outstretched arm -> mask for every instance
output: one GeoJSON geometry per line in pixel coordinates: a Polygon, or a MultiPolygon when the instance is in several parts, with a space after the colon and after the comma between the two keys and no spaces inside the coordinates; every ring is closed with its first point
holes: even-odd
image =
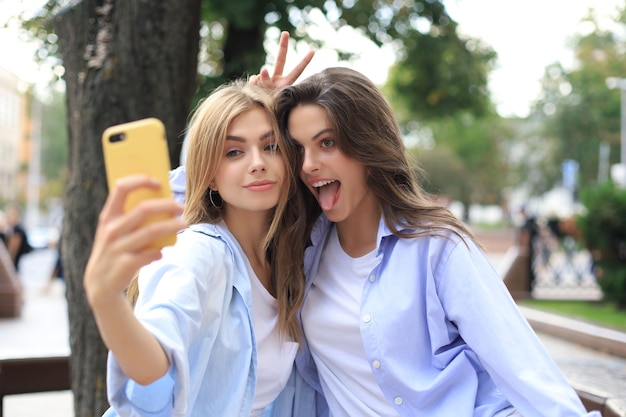
{"type": "Polygon", "coordinates": [[[262,69],[260,74],[250,77],[250,83],[259,85],[269,89],[277,90],[294,83],[310,62],[315,54],[314,50],[309,51],[305,56],[294,68],[291,72],[283,76],[283,72],[286,61],[286,57],[288,51],[289,33],[285,31],[280,36],[278,53],[274,68],[273,74],[270,76],[268,69],[262,69]]]}
{"type": "Polygon", "coordinates": [[[145,176],[132,176],[120,180],[110,194],[100,214],[91,254],[83,278],[86,295],[105,345],[112,351],[125,374],[130,378],[143,385],[150,383],[164,375],[169,367],[169,360],[155,337],[137,320],[129,303],[125,300],[124,291],[139,268],[161,257],[160,250],[146,246],[155,238],[175,232],[184,227],[184,222],[177,217],[182,211],[182,206],[170,199],[156,199],[143,202],[128,212],[124,213],[124,204],[129,193],[140,188],[156,189],[160,186],[157,182],[145,176]],[[141,225],[146,217],[163,214],[173,215],[167,219],[146,225],[141,225]]]}

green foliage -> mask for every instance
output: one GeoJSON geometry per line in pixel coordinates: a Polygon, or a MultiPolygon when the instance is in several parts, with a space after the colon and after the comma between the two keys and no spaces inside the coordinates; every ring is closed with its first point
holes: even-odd
{"type": "MultiPolygon", "coordinates": [[[[362,33],[378,46],[396,40],[402,45],[405,41],[412,38],[421,24],[431,25],[439,30],[452,32],[456,32],[456,24],[449,16],[442,1],[436,0],[415,0],[411,1],[377,0],[289,0],[284,2],[271,2],[266,10],[275,9],[270,15],[275,25],[283,30],[290,30],[294,36],[315,43],[319,42],[308,29],[317,25],[314,21],[313,17],[317,12],[321,12],[327,22],[335,29],[347,26],[359,29],[362,33]]],[[[440,32],[436,31],[431,36],[436,36],[440,32]]],[[[343,55],[349,59],[350,53],[343,55]]]]}
{"type": "MultiPolygon", "coordinates": [[[[487,47],[476,48],[477,41],[461,41],[456,34],[456,24],[448,15],[442,1],[420,0],[408,2],[399,2],[391,0],[364,0],[360,1],[312,0],[269,1],[247,0],[215,0],[204,2],[204,20],[207,30],[203,30],[201,52],[200,77],[199,98],[217,85],[236,76],[256,71],[264,64],[265,52],[262,46],[262,38],[269,35],[277,37],[278,31],[269,31],[270,28],[289,31],[294,40],[304,40],[315,47],[322,47],[324,40],[314,35],[319,33],[319,16],[323,16],[328,24],[336,31],[347,26],[357,29],[378,46],[394,41],[407,57],[416,57],[429,73],[442,74],[436,84],[432,80],[421,78],[407,90],[399,85],[399,92],[413,91],[418,102],[423,103],[428,96],[414,89],[415,84],[429,91],[431,104],[419,107],[430,108],[434,100],[437,109],[456,107],[481,112],[489,106],[486,90],[486,67],[480,67],[496,55],[487,47]],[[422,33],[418,28],[418,22],[432,27],[428,33],[422,33]],[[427,46],[432,53],[413,52],[427,46]]],[[[347,61],[357,58],[354,52],[337,49],[337,56],[341,59],[347,61]]],[[[410,67],[414,62],[407,62],[405,66],[410,67]]],[[[409,83],[417,81],[413,78],[409,83]]]]}
{"type": "MultiPolygon", "coordinates": [[[[264,38],[269,34],[277,38],[279,30],[287,30],[296,41],[302,39],[319,48],[323,42],[319,37],[319,15],[336,31],[346,26],[356,28],[378,46],[394,41],[407,58],[406,67],[414,65],[428,72],[429,78],[411,76],[403,81],[410,83],[419,103],[425,100],[430,104],[418,106],[427,109],[435,106],[440,115],[453,106],[470,110],[475,113],[483,112],[489,105],[486,90],[486,75],[494,52],[477,41],[459,39],[456,32],[456,23],[448,16],[443,2],[435,0],[418,0],[407,2],[384,0],[341,1],[333,0],[291,0],[287,1],[253,0],[204,0],[202,13],[201,47],[199,57],[198,90],[197,99],[204,96],[216,86],[229,79],[258,71],[265,62],[264,38]],[[420,86],[420,92],[412,86],[420,86]],[[270,32],[270,28],[279,29],[270,32]]],[[[57,39],[51,27],[55,14],[64,12],[64,1],[48,0],[35,15],[22,15],[18,17],[30,38],[39,40],[42,45],[37,57],[55,65],[59,64],[57,39]]],[[[353,52],[338,49],[337,54],[341,59],[350,60],[356,57],[353,52]]]]}
{"type": "Polygon", "coordinates": [[[508,184],[515,185],[523,185],[535,195],[540,195],[548,191],[562,180],[561,163],[555,162],[555,154],[558,150],[554,141],[547,140],[543,133],[542,119],[535,114],[525,119],[507,119],[505,123],[515,139],[508,142],[504,152],[508,157],[508,184]]]}
{"type": "Polygon", "coordinates": [[[616,302],[620,308],[626,308],[626,215],[626,189],[619,189],[611,182],[605,182],[595,187],[582,189],[581,194],[581,200],[586,208],[586,212],[578,216],[577,221],[584,244],[592,253],[597,270],[598,281],[606,298],[616,302]]]}
{"type": "MultiPolygon", "coordinates": [[[[606,81],[608,77],[626,77],[626,51],[623,47],[622,34],[600,29],[593,12],[584,19],[595,29],[589,33],[575,38],[574,50],[577,63],[573,70],[565,70],[558,62],[547,67],[542,81],[543,89],[542,99],[537,102],[535,116],[542,117],[544,124],[542,135],[545,141],[555,145],[550,156],[553,165],[558,166],[566,159],[572,159],[578,162],[580,167],[579,176],[581,186],[587,186],[606,178],[606,172],[602,173],[600,167],[618,162],[620,146],[620,91],[607,88],[606,81]],[[609,160],[601,163],[599,150],[602,143],[608,144],[611,150],[609,160]]],[[[622,21],[622,27],[626,27],[622,21]]]]}
{"type": "Polygon", "coordinates": [[[421,185],[432,194],[444,195],[451,199],[461,201],[467,209],[472,204],[502,204],[501,190],[507,185],[508,169],[503,150],[508,140],[509,130],[496,116],[477,118],[468,113],[459,113],[453,117],[435,119],[424,125],[432,137],[410,148],[410,151],[429,177],[421,179],[421,185]]]}
{"type": "Polygon", "coordinates": [[[431,137],[424,143],[417,143],[412,151],[429,177],[420,180],[427,191],[461,201],[467,209],[471,203],[501,203],[500,191],[507,176],[501,145],[507,134],[501,121],[494,112],[487,86],[488,75],[493,67],[496,57],[494,50],[477,39],[462,39],[456,32],[456,23],[443,13],[428,23],[422,20],[421,24],[413,23],[397,33],[403,40],[400,50],[400,59],[391,67],[384,92],[396,110],[400,123],[409,138],[421,137],[426,131],[431,137]]]}
{"type": "Polygon", "coordinates": [[[44,106],[42,114],[42,172],[45,181],[43,185],[46,189],[41,192],[49,191],[53,193],[49,196],[62,197],[63,185],[67,178],[68,150],[67,125],[66,117],[65,94],[54,90],[52,97],[49,103],[44,106]]]}
{"type": "Polygon", "coordinates": [[[487,86],[487,78],[497,54],[491,48],[476,40],[465,40],[458,37],[455,32],[446,31],[436,36],[432,34],[423,34],[418,31],[413,31],[410,38],[405,40],[405,50],[402,58],[390,69],[389,78],[386,88],[389,95],[393,97],[394,105],[401,108],[404,120],[421,120],[448,117],[460,112],[467,112],[480,117],[493,112],[487,86]]]}
{"type": "MultiPolygon", "coordinates": [[[[278,37],[279,30],[288,30],[295,40],[304,39],[310,44],[321,46],[323,40],[315,37],[321,15],[335,31],[347,26],[358,29],[378,46],[394,41],[402,57],[391,72],[385,91],[405,121],[471,115],[472,123],[453,121],[449,123],[458,125],[453,129],[437,126],[437,141],[450,149],[449,156],[456,158],[459,167],[458,182],[449,187],[444,180],[434,180],[436,188],[464,195],[463,200],[494,200],[495,186],[502,175],[491,175],[502,167],[500,163],[490,164],[494,169],[484,169],[486,159],[498,154],[494,140],[497,129],[489,126],[493,119],[486,122],[475,122],[475,116],[489,116],[493,114],[487,88],[487,77],[496,57],[495,51],[478,40],[460,38],[456,31],[457,25],[448,15],[442,2],[429,0],[406,2],[372,0],[354,1],[291,0],[282,2],[250,0],[207,0],[203,2],[199,62],[195,103],[218,85],[230,79],[258,71],[267,57],[262,43],[266,37],[278,37]]],[[[58,56],[57,40],[51,27],[56,13],[63,13],[62,1],[49,0],[34,16],[19,16],[28,34],[43,43],[38,55],[49,60],[58,56]]],[[[59,159],[55,156],[45,168],[47,176],[55,177],[59,159]]],[[[350,52],[338,50],[338,57],[348,60],[356,57],[350,52]]],[[[61,156],[61,148],[51,148],[52,155],[61,156]]]]}
{"type": "Polygon", "coordinates": [[[471,185],[468,178],[465,175],[465,168],[462,160],[448,147],[443,146],[439,146],[432,149],[425,149],[421,150],[413,149],[411,151],[415,156],[419,163],[423,171],[418,179],[425,191],[433,195],[446,196],[461,200],[465,190],[470,189],[471,185]]]}

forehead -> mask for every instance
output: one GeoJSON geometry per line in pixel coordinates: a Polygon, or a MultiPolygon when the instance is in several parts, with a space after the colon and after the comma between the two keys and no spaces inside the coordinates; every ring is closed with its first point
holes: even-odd
{"type": "Polygon", "coordinates": [[[272,129],[268,113],[263,108],[255,107],[240,114],[232,120],[228,128],[227,135],[254,134],[261,131],[265,133],[272,129]]]}
{"type": "Polygon", "coordinates": [[[328,130],[332,125],[326,110],[322,106],[315,104],[306,104],[302,105],[298,105],[290,112],[288,122],[288,128],[290,136],[299,140],[310,139],[324,130],[328,130]]]}

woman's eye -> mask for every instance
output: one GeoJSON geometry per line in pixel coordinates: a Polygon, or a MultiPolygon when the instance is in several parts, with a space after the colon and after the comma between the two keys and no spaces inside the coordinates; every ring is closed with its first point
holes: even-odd
{"type": "Polygon", "coordinates": [[[304,152],[304,147],[300,145],[296,145],[296,151],[299,153],[303,154],[304,152]]]}
{"type": "Polygon", "coordinates": [[[226,157],[228,157],[230,158],[238,156],[241,152],[242,151],[234,149],[227,152],[226,153],[226,157]]]}
{"type": "Polygon", "coordinates": [[[279,145],[276,143],[271,143],[266,146],[265,149],[267,151],[277,152],[279,149],[279,145]]]}
{"type": "Polygon", "coordinates": [[[330,139],[325,139],[321,141],[321,146],[324,148],[331,148],[334,144],[334,140],[330,139]]]}

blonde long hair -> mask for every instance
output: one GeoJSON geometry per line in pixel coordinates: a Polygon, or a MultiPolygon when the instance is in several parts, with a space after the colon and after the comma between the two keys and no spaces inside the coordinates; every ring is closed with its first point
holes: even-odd
{"type": "MultiPolygon", "coordinates": [[[[285,153],[284,140],[280,134],[274,113],[273,98],[270,91],[251,85],[244,80],[237,80],[219,87],[200,103],[194,112],[187,132],[188,150],[186,161],[186,199],[183,217],[188,224],[209,223],[214,224],[222,220],[224,213],[220,197],[215,192],[212,196],[209,186],[216,174],[217,168],[221,160],[229,128],[237,117],[253,109],[264,110],[278,144],[278,150],[286,162],[290,156],[285,153]]],[[[280,193],[279,200],[270,221],[268,232],[263,243],[271,269],[271,293],[275,295],[278,301],[278,317],[280,330],[298,342],[301,338],[296,314],[302,303],[304,291],[303,261],[304,253],[295,250],[291,242],[300,238],[298,224],[302,224],[299,214],[302,209],[301,203],[291,203],[295,196],[296,178],[290,164],[286,163],[285,181],[280,193]]],[[[137,296],[136,279],[127,290],[127,299],[134,302],[137,296]]]]}

